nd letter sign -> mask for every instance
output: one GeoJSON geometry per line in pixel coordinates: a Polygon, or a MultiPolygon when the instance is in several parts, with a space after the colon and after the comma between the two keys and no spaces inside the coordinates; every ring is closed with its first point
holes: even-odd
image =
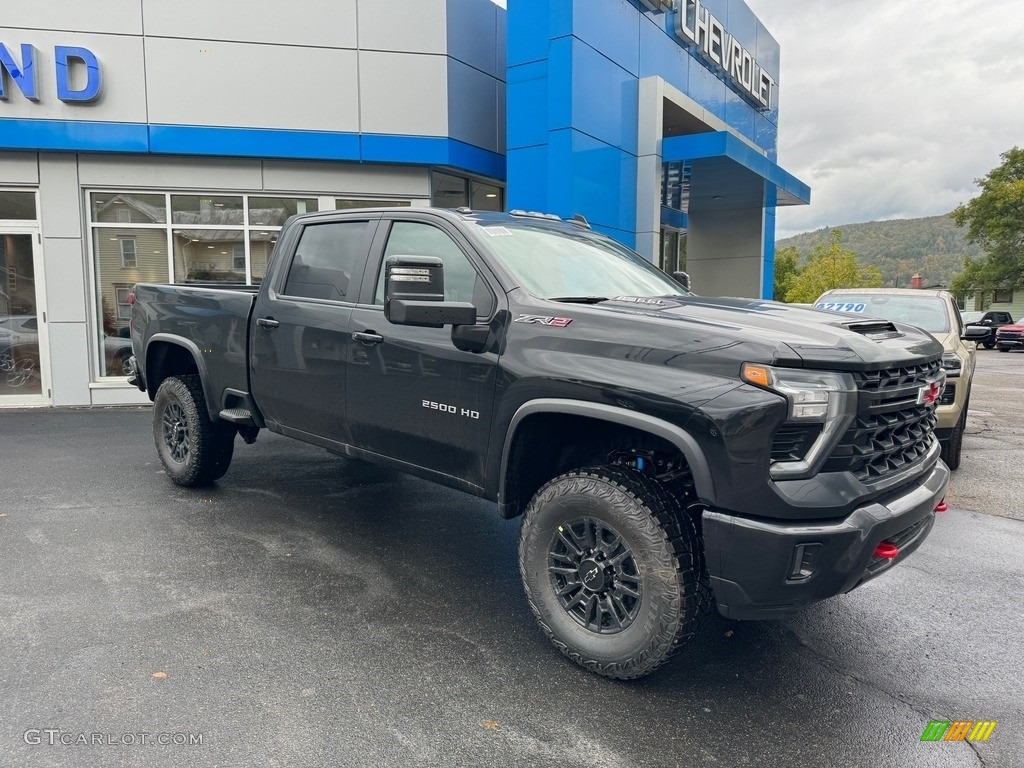
{"type": "MultiPolygon", "coordinates": [[[[91,102],[98,98],[101,88],[101,73],[98,59],[90,50],[80,47],[56,46],[54,50],[55,70],[58,100],[68,103],[91,102]],[[76,88],[72,85],[72,68],[82,68],[85,74],[84,84],[76,88]]],[[[21,44],[20,49],[20,61],[6,45],[0,42],[0,100],[7,100],[9,96],[9,87],[12,82],[26,99],[39,102],[37,56],[36,48],[29,44],[21,44]]]]}

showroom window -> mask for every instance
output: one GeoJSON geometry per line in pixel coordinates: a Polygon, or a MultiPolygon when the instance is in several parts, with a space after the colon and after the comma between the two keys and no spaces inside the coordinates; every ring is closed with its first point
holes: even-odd
{"type": "MultiPolygon", "coordinates": [[[[87,196],[95,291],[99,377],[120,377],[130,349],[129,325],[132,308],[127,299],[135,282],[173,283],[222,283],[259,284],[263,278],[281,227],[290,216],[330,208],[333,197],[323,198],[313,196],[287,197],[242,194],[138,192],[116,191],[88,191],[87,196]]],[[[409,201],[365,201],[361,205],[409,205],[409,201]]]]}
{"type": "Polygon", "coordinates": [[[388,200],[348,199],[337,198],[335,201],[335,206],[337,210],[345,210],[363,208],[390,207],[408,207],[412,204],[408,201],[388,200]]]}
{"type": "Polygon", "coordinates": [[[440,172],[432,172],[432,205],[443,208],[456,208],[466,206],[479,211],[504,211],[504,189],[497,185],[440,172]]]}

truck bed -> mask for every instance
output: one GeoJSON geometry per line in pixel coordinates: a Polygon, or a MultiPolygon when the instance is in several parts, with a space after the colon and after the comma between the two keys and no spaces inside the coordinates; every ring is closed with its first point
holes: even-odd
{"type": "Polygon", "coordinates": [[[249,376],[247,354],[249,321],[259,287],[255,286],[215,284],[217,286],[196,285],[137,284],[133,289],[139,311],[133,313],[132,328],[133,348],[143,379],[162,347],[150,342],[171,336],[190,348],[202,368],[204,391],[211,414],[216,414],[222,406],[224,391],[229,390],[248,391],[249,376]],[[145,360],[141,350],[148,350],[149,360],[145,360]]]}

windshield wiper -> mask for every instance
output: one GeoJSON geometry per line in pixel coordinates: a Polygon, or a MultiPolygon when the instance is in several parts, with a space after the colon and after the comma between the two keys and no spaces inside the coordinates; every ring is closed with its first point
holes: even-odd
{"type": "Polygon", "coordinates": [[[567,297],[555,297],[548,300],[565,303],[594,304],[603,302],[609,300],[608,297],[592,296],[571,296],[567,297]]]}

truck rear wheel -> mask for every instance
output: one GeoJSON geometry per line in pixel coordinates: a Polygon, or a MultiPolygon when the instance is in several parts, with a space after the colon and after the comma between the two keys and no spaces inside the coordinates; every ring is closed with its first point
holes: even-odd
{"type": "Polygon", "coordinates": [[[157,391],[154,403],[153,431],[157,450],[168,476],[178,485],[192,487],[207,484],[223,476],[230,465],[236,431],[233,425],[225,423],[215,423],[210,420],[199,376],[192,374],[166,379],[157,391]]]}
{"type": "Polygon", "coordinates": [[[553,479],[538,491],[528,506],[521,531],[519,564],[527,600],[542,630],[563,654],[587,669],[611,678],[630,679],[645,676],[667,661],[680,644],[695,635],[702,612],[700,602],[700,540],[692,518],[682,513],[667,490],[654,480],[632,469],[602,466],[576,470],[553,479]]]}

